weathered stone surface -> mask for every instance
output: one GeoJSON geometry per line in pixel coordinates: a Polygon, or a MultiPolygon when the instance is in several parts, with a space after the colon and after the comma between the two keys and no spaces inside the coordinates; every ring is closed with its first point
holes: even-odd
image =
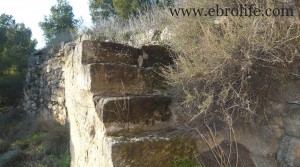
{"type": "Polygon", "coordinates": [[[299,138],[286,136],[282,141],[280,144],[280,146],[278,152],[278,160],[279,160],[282,167],[299,167],[300,165],[300,140],[299,138]]]}
{"type": "Polygon", "coordinates": [[[109,138],[110,144],[112,148],[111,156],[112,158],[112,163],[114,167],[123,167],[125,166],[138,167],[142,166],[147,167],[163,167],[172,166],[173,161],[178,158],[187,157],[194,158],[194,142],[190,138],[184,137],[175,137],[177,136],[169,137],[154,137],[148,136],[150,137],[143,137],[129,138],[119,137],[109,138]]]}
{"type": "Polygon", "coordinates": [[[300,106],[296,107],[298,108],[291,108],[288,112],[284,114],[284,122],[285,126],[284,126],[288,135],[300,137],[300,106]]]}
{"type": "Polygon", "coordinates": [[[150,45],[148,46],[142,46],[141,50],[143,51],[144,60],[143,67],[147,67],[160,66],[173,64],[173,59],[170,55],[175,54],[167,47],[156,45],[150,45]]]}
{"type": "Polygon", "coordinates": [[[279,166],[279,162],[273,157],[267,157],[254,154],[250,154],[250,156],[255,166],[256,167],[275,167],[279,166]]]}
{"type": "Polygon", "coordinates": [[[208,167],[222,166],[227,166],[248,167],[252,167],[255,165],[250,157],[250,153],[249,150],[239,143],[226,141],[223,141],[222,143],[212,146],[210,150],[204,152],[200,152],[197,157],[199,162],[203,163],[204,165],[208,167]]]}
{"type": "Polygon", "coordinates": [[[156,45],[144,46],[140,49],[134,48],[133,47],[115,43],[107,42],[86,41],[82,41],[82,64],[103,63],[112,63],[134,65],[139,65],[138,60],[140,56],[143,58],[143,62],[140,67],[151,67],[155,66],[168,65],[173,63],[172,58],[170,55],[173,52],[167,48],[163,46],[156,45]]]}
{"type": "Polygon", "coordinates": [[[85,41],[82,41],[82,63],[84,64],[99,63],[122,63],[134,65],[137,65],[137,60],[139,55],[141,55],[141,50],[128,46],[127,46],[120,44],[108,42],[100,42],[87,40],[83,40],[85,41]]]}
{"type": "Polygon", "coordinates": [[[152,94],[154,89],[160,82],[160,76],[151,69],[139,68],[132,66],[120,64],[90,64],[86,69],[90,71],[90,80],[89,75],[86,80],[91,82],[89,83],[90,87],[90,91],[97,95],[110,96],[138,95],[143,95],[152,94]]]}
{"type": "MultiPolygon", "coordinates": [[[[109,48],[106,50],[99,48],[91,52],[83,50],[86,42],[77,44],[67,57],[65,71],[65,90],[66,104],[68,111],[71,133],[71,155],[72,157],[71,166],[77,167],[112,166],[170,166],[175,157],[190,156],[194,147],[193,143],[186,140],[187,137],[164,137],[160,136],[154,137],[134,137],[138,132],[152,130],[164,127],[169,126],[170,110],[167,108],[171,100],[166,97],[151,95],[156,87],[157,82],[161,78],[150,68],[143,68],[144,62],[142,63],[142,67],[132,66],[130,58],[123,54],[127,50],[123,45],[117,52],[109,48]],[[124,59],[120,59],[115,55],[110,55],[113,57],[105,58],[106,54],[115,54],[120,52],[124,59]],[[98,54],[105,57],[92,59],[98,54]],[[113,64],[103,63],[103,61],[113,61],[113,64]]],[[[144,56],[143,61],[150,57],[144,56]]]]}
{"type": "Polygon", "coordinates": [[[273,156],[277,151],[282,138],[285,134],[285,132],[283,128],[265,126],[257,125],[248,126],[245,124],[241,123],[234,126],[235,130],[234,129],[235,133],[236,140],[247,148],[251,153],[262,156],[273,156]]]}
{"type": "Polygon", "coordinates": [[[172,123],[170,119],[171,115],[171,112],[168,107],[170,105],[171,101],[170,97],[156,96],[129,96],[127,97],[117,97],[107,98],[95,97],[97,112],[104,125],[106,129],[107,134],[111,134],[116,133],[121,131],[130,132],[130,131],[137,132],[162,128],[171,125],[172,123]]]}

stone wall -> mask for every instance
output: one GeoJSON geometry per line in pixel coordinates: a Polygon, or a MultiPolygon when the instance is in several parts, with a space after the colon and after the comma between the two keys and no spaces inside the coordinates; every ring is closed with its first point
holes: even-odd
{"type": "Polygon", "coordinates": [[[62,124],[65,124],[67,121],[67,114],[65,106],[65,100],[64,69],[65,59],[61,51],[53,49],[44,49],[36,52],[30,56],[29,61],[29,67],[26,76],[26,81],[24,87],[24,92],[23,107],[28,113],[32,115],[41,117],[46,120],[53,119],[62,124]]]}
{"type": "Polygon", "coordinates": [[[173,126],[169,105],[171,101],[170,98],[162,94],[159,90],[163,87],[161,84],[161,77],[156,73],[159,65],[163,64],[172,63],[166,48],[158,46],[151,46],[151,49],[144,48],[139,49],[114,43],[107,43],[92,41],[80,41],[67,55],[65,67],[66,101],[66,106],[68,110],[71,132],[71,151],[72,161],[71,166],[78,167],[86,167],[103,166],[107,167],[142,166],[171,166],[174,158],[192,155],[193,151],[193,143],[187,136],[173,135],[167,135],[163,133],[157,133],[162,129],[173,126]]]}
{"type": "MultiPolygon", "coordinates": [[[[216,132],[213,139],[210,134],[203,131],[201,135],[190,129],[175,126],[177,119],[170,107],[171,99],[163,93],[162,77],[157,74],[160,66],[172,63],[168,49],[153,45],[137,48],[109,42],[100,42],[85,40],[79,41],[72,44],[66,44],[60,51],[56,50],[46,49],[37,52],[30,58],[24,93],[24,107],[30,114],[40,116],[46,119],[53,119],[63,124],[69,121],[70,125],[72,166],[76,167],[85,166],[103,166],[107,167],[114,166],[170,166],[173,160],[178,157],[189,156],[193,157],[197,156],[212,166],[218,165],[215,160],[207,161],[211,156],[211,150],[217,150],[221,147],[227,148],[231,137],[221,132],[216,132]]],[[[270,118],[267,124],[260,125],[236,121],[233,125],[235,138],[240,149],[238,162],[245,166],[268,167],[278,166],[287,167],[295,167],[300,166],[300,84],[299,79],[281,87],[278,92],[270,92],[269,97],[271,105],[266,115],[270,118]]],[[[299,64],[293,64],[294,73],[299,76],[300,72],[299,64]]]]}

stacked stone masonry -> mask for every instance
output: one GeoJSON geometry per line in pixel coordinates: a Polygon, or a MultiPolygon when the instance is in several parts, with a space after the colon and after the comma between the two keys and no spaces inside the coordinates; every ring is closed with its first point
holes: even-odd
{"type": "Polygon", "coordinates": [[[26,111],[32,115],[41,117],[46,120],[53,120],[53,119],[62,124],[65,124],[67,121],[67,114],[65,106],[65,97],[64,72],[64,68],[65,61],[62,52],[57,52],[57,50],[51,49],[43,49],[33,54],[29,59],[29,66],[26,77],[26,81],[24,87],[24,93],[23,106],[26,111]]]}
{"type": "Polygon", "coordinates": [[[158,131],[165,128],[174,126],[171,117],[171,112],[169,108],[171,102],[171,98],[160,93],[163,86],[161,77],[158,73],[162,64],[171,64],[172,60],[167,49],[160,46],[149,46],[139,49],[114,43],[90,41],[85,40],[80,42],[73,48],[66,49],[69,54],[66,54],[65,75],[65,79],[66,105],[68,112],[71,130],[71,150],[72,162],[71,166],[78,167],[92,167],[96,166],[111,167],[122,167],[129,166],[133,167],[146,166],[171,166],[174,158],[187,156],[192,154],[194,146],[192,142],[186,142],[190,139],[185,136],[171,136],[149,132],[158,131]]]}
{"type": "MultiPolygon", "coordinates": [[[[118,167],[126,166],[131,167],[172,166],[173,159],[189,156],[204,156],[211,153],[211,149],[217,149],[217,146],[228,145],[229,136],[221,132],[216,132],[213,140],[209,137],[209,133],[204,132],[200,135],[193,132],[180,133],[180,130],[173,131],[177,118],[170,108],[171,99],[162,93],[163,86],[163,80],[159,74],[159,67],[173,63],[168,49],[160,46],[144,46],[140,48],[135,48],[115,43],[84,40],[67,44],[59,51],[45,49],[37,52],[30,58],[24,93],[24,107],[30,114],[40,116],[48,120],[53,119],[63,124],[69,122],[71,139],[70,143],[72,160],[70,164],[74,167],[91,167],[98,166],[109,167],[113,166],[118,167]]],[[[278,166],[285,167],[300,167],[300,83],[297,79],[289,84],[283,85],[279,92],[271,92],[269,96],[272,104],[267,113],[270,118],[268,124],[256,125],[239,122],[233,124],[237,144],[242,148],[239,162],[245,166],[268,167],[278,166]],[[242,154],[243,150],[247,155],[242,154]]],[[[299,64],[292,64],[295,74],[300,75],[299,64]]],[[[218,164],[212,162],[213,166],[218,164]]]]}

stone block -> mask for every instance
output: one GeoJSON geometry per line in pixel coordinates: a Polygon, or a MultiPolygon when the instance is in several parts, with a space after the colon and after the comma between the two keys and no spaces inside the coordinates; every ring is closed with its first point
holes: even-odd
{"type": "Polygon", "coordinates": [[[141,50],[128,46],[121,44],[114,43],[108,42],[101,42],[86,40],[85,39],[82,43],[82,63],[84,64],[99,63],[122,63],[134,65],[134,64],[137,65],[137,60],[139,55],[141,55],[141,50]]]}
{"type": "Polygon", "coordinates": [[[138,60],[140,56],[143,58],[141,65],[141,67],[151,67],[155,66],[168,65],[173,63],[173,59],[170,55],[174,54],[170,49],[163,46],[156,45],[144,46],[140,49],[125,45],[116,43],[108,42],[84,41],[82,43],[82,64],[101,63],[115,63],[119,64],[122,63],[130,65],[139,65],[138,60]]]}
{"type": "Polygon", "coordinates": [[[114,96],[137,95],[143,95],[152,94],[154,89],[162,85],[161,79],[162,81],[161,76],[149,68],[145,69],[146,68],[138,68],[134,66],[127,65],[121,64],[93,64],[89,65],[90,71],[90,91],[97,95],[108,96],[114,96]]]}
{"type": "Polygon", "coordinates": [[[171,124],[170,120],[171,112],[168,108],[172,100],[168,97],[158,96],[130,96],[128,97],[115,97],[107,98],[95,97],[94,99],[96,103],[96,108],[98,115],[104,124],[106,131],[107,135],[113,135],[116,133],[127,132],[125,133],[133,132],[137,133],[139,132],[152,130],[162,128],[168,126],[171,124]]]}
{"type": "Polygon", "coordinates": [[[300,137],[300,108],[293,108],[295,109],[290,109],[290,111],[286,112],[284,115],[284,126],[286,131],[288,135],[300,137]]]}
{"type": "Polygon", "coordinates": [[[189,157],[192,159],[194,156],[194,143],[192,139],[187,137],[159,137],[148,136],[144,137],[127,138],[121,137],[110,137],[111,149],[111,160],[114,167],[127,167],[125,166],[138,167],[142,166],[147,167],[167,167],[172,166],[175,159],[185,157],[189,157]]]}

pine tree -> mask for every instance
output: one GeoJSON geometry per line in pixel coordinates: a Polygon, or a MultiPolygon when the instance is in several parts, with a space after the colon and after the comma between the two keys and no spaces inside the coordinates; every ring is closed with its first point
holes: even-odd
{"type": "Polygon", "coordinates": [[[75,19],[74,20],[74,15],[72,9],[72,8],[69,3],[65,0],[57,0],[57,5],[51,7],[51,12],[50,16],[45,16],[44,21],[39,23],[40,26],[44,32],[44,35],[46,39],[47,44],[50,45],[58,45],[61,41],[67,42],[72,40],[72,34],[76,33],[76,30],[78,26],[79,20],[75,19]]]}
{"type": "Polygon", "coordinates": [[[1,14],[0,17],[0,111],[1,113],[1,108],[16,105],[20,99],[22,92],[24,75],[27,67],[27,60],[29,55],[33,52],[37,42],[31,39],[32,34],[30,29],[26,28],[24,24],[16,23],[12,16],[4,14],[1,14]]]}
{"type": "Polygon", "coordinates": [[[116,16],[125,20],[131,15],[135,15],[139,9],[143,11],[146,7],[151,7],[151,6],[156,4],[160,6],[165,6],[165,5],[169,6],[173,4],[175,0],[89,0],[89,4],[90,12],[93,22],[97,21],[100,16],[104,17],[102,18],[116,17],[116,16]]]}

